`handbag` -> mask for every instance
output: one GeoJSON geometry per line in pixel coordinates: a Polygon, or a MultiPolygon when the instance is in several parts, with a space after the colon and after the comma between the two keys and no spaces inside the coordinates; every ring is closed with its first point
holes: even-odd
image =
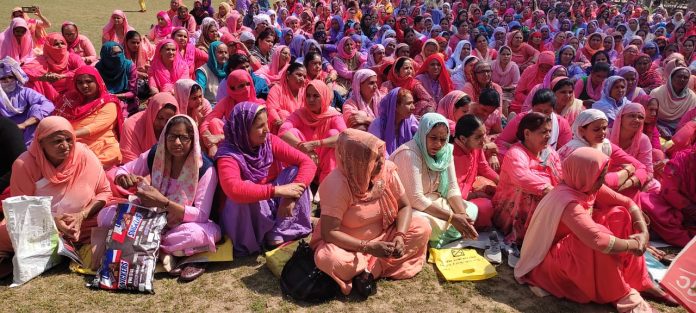
{"type": "Polygon", "coordinates": [[[309,245],[302,239],[292,256],[284,266],[280,278],[280,286],[283,294],[295,300],[299,301],[314,302],[325,302],[335,298],[339,291],[338,284],[328,275],[317,268],[314,261],[314,252],[309,245]]]}

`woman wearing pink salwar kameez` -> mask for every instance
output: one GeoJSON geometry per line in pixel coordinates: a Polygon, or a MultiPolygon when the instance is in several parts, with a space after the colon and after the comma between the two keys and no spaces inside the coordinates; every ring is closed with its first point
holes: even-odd
{"type": "Polygon", "coordinates": [[[558,154],[548,145],[551,129],[551,119],[546,115],[535,112],[530,112],[521,120],[517,136],[520,142],[513,144],[508,151],[501,167],[500,177],[496,192],[492,200],[495,211],[493,217],[493,223],[509,240],[518,244],[522,243],[529,221],[538,203],[561,179],[561,163],[558,154]]]}
{"type": "MultiPolygon", "coordinates": [[[[218,179],[213,162],[201,153],[198,131],[192,118],[185,115],[176,115],[170,119],[159,137],[157,145],[142,154],[136,159],[118,168],[115,177],[115,183],[125,190],[136,195],[140,204],[149,207],[158,207],[167,210],[168,223],[162,235],[160,249],[166,255],[176,257],[190,256],[205,251],[216,251],[216,242],[221,239],[221,228],[209,219],[210,213],[218,179]]],[[[171,275],[180,275],[183,281],[192,281],[204,273],[204,264],[186,264],[180,272],[176,269],[169,270],[171,275]]],[[[109,227],[116,211],[113,206],[100,211],[98,218],[100,227],[109,227]]]]}
{"type": "Polygon", "coordinates": [[[352,279],[367,269],[375,278],[386,277],[394,279],[408,279],[419,273],[424,265],[428,239],[431,231],[429,224],[423,219],[412,215],[412,210],[394,163],[385,159],[385,143],[370,133],[348,128],[339,137],[336,148],[337,168],[331,172],[320,186],[319,190],[322,200],[321,219],[314,230],[311,245],[315,250],[315,260],[317,267],[333,278],[338,284],[343,294],[348,295],[352,291],[352,279]]]}
{"type": "Polygon", "coordinates": [[[309,155],[319,167],[318,174],[320,183],[336,166],[336,162],[333,148],[339,133],[347,128],[341,113],[329,105],[333,102],[333,91],[324,82],[317,80],[312,80],[305,90],[305,97],[304,106],[291,114],[279,128],[278,135],[290,145],[309,155]]]}
{"type": "Polygon", "coordinates": [[[521,252],[521,257],[515,269],[515,276],[518,281],[534,286],[533,291],[546,292],[558,297],[581,303],[613,303],[619,312],[655,312],[641,296],[639,291],[667,301],[673,300],[651,282],[642,254],[646,251],[649,238],[647,225],[638,206],[628,198],[619,194],[602,184],[608,168],[609,158],[598,150],[586,147],[576,149],[563,162],[564,182],[553,189],[539,204],[531,220],[521,252]]]}
{"type": "Polygon", "coordinates": [[[692,147],[675,154],[666,167],[663,176],[661,194],[649,194],[645,193],[641,195],[642,207],[651,220],[651,229],[657,233],[663,240],[670,244],[683,247],[696,235],[696,174],[696,147],[692,147]]]}

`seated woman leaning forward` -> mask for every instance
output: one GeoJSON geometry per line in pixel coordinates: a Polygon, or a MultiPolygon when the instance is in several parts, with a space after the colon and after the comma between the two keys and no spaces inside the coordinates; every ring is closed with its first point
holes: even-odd
{"type": "Polygon", "coordinates": [[[336,148],[337,168],[331,172],[320,186],[319,191],[322,196],[322,209],[320,221],[314,230],[311,245],[315,250],[315,261],[318,268],[331,276],[339,285],[343,293],[347,295],[352,291],[352,279],[367,269],[375,278],[384,277],[395,279],[408,279],[420,272],[425,261],[426,245],[431,231],[427,221],[419,217],[412,217],[412,212],[405,189],[401,182],[394,163],[385,159],[385,144],[374,135],[353,129],[347,129],[339,135],[336,148]]]}
{"type": "Polygon", "coordinates": [[[683,247],[696,235],[696,181],[694,173],[696,169],[696,147],[692,146],[675,154],[666,166],[664,173],[662,189],[660,193],[641,193],[642,207],[652,222],[651,227],[663,240],[672,245],[683,247]]]}
{"type": "Polygon", "coordinates": [[[638,292],[644,293],[667,302],[674,301],[651,282],[642,254],[646,251],[649,238],[647,225],[639,208],[632,200],[615,192],[603,184],[604,176],[608,173],[609,157],[595,149],[585,147],[575,150],[562,162],[564,181],[550,192],[539,204],[532,217],[515,271],[517,280],[542,289],[558,297],[581,303],[613,303],[619,312],[654,312],[638,292]]]}
{"type": "Polygon", "coordinates": [[[309,82],[305,92],[306,100],[303,107],[292,113],[280,128],[278,134],[284,141],[310,156],[319,167],[319,183],[336,167],[333,148],[339,133],[347,128],[340,112],[329,105],[333,102],[334,93],[323,81],[314,80],[309,82]]]}
{"type": "Polygon", "coordinates": [[[398,173],[404,184],[409,201],[416,211],[414,215],[426,218],[431,225],[432,231],[429,241],[431,245],[437,247],[462,237],[467,238],[476,238],[477,234],[473,226],[478,214],[478,208],[473,204],[463,200],[457,181],[453,159],[453,146],[447,143],[450,133],[447,119],[436,113],[426,113],[421,120],[419,128],[413,139],[400,147],[389,157],[398,167],[398,173]]]}
{"type": "MultiPolygon", "coordinates": [[[[115,178],[115,184],[124,189],[120,193],[136,195],[141,205],[148,207],[156,207],[166,209],[168,222],[162,236],[160,249],[166,258],[190,256],[201,252],[216,251],[215,243],[222,238],[219,226],[209,219],[210,212],[217,183],[217,177],[213,162],[201,153],[198,132],[192,119],[185,115],[176,115],[168,121],[158,140],[157,144],[134,160],[118,168],[115,178]]],[[[205,263],[193,263],[180,268],[171,269],[170,274],[177,276],[183,281],[192,281],[205,272],[205,263]]],[[[111,225],[116,211],[115,206],[111,206],[101,211],[98,217],[100,227],[107,227],[111,225]]]]}
{"type": "Polygon", "coordinates": [[[496,192],[492,200],[495,211],[493,218],[494,225],[514,243],[521,245],[530,219],[539,201],[561,181],[561,163],[558,154],[549,145],[552,126],[551,118],[544,114],[536,112],[530,112],[521,119],[516,135],[518,142],[510,147],[502,164],[499,181],[496,192]]]}
{"type": "MultiPolygon", "coordinates": [[[[111,195],[108,179],[99,160],[86,145],[76,142],[75,132],[70,122],[61,117],[52,116],[42,119],[35,132],[35,139],[26,151],[13,163],[10,184],[10,196],[52,196],[51,210],[58,230],[64,238],[76,243],[90,243],[91,229],[97,225],[96,215],[103,207],[111,195]]],[[[6,255],[14,251],[4,221],[0,226],[0,255],[6,255]]],[[[0,264],[0,276],[13,272],[11,258],[0,264]]]]}
{"type": "Polygon", "coordinates": [[[237,103],[225,125],[225,136],[216,155],[217,167],[220,174],[220,183],[227,198],[221,216],[223,227],[227,236],[232,239],[235,255],[247,255],[260,252],[264,246],[273,246],[308,235],[311,231],[309,194],[307,188],[315,175],[317,167],[308,156],[293,148],[275,135],[269,133],[267,109],[258,103],[250,102],[237,103]]]}

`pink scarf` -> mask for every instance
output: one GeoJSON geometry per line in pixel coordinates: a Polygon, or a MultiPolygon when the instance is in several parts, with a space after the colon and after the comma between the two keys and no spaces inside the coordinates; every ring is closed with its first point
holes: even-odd
{"type": "Polygon", "coordinates": [[[377,75],[373,70],[367,69],[362,69],[355,72],[352,82],[352,93],[351,97],[356,104],[358,110],[363,111],[370,117],[375,118],[379,113],[378,111],[379,103],[383,95],[379,90],[379,87],[372,97],[369,103],[367,103],[364,101],[360,91],[362,82],[366,81],[368,79],[377,75]]]}
{"type": "MultiPolygon", "coordinates": [[[[633,113],[640,113],[645,117],[645,111],[644,107],[640,104],[631,102],[621,107],[621,109],[617,112],[615,120],[612,128],[608,137],[610,141],[620,147],[620,137],[622,125],[623,115],[633,113]]],[[[627,153],[634,156],[638,155],[640,146],[640,140],[643,135],[643,123],[632,139],[631,144],[628,148],[624,149],[627,153]]]]}
{"type": "MultiPolygon", "coordinates": [[[[195,47],[192,43],[187,43],[185,50],[181,50],[178,43],[176,43],[177,47],[177,52],[185,62],[189,68],[195,68],[195,47]]],[[[172,32],[172,40],[176,33],[182,30],[189,32],[185,28],[181,27],[176,27],[172,32]]]]}
{"type": "Polygon", "coordinates": [[[8,56],[20,63],[25,62],[25,61],[34,57],[33,50],[33,41],[31,36],[31,32],[27,23],[23,18],[14,18],[7,29],[0,35],[0,55],[3,57],[8,56]],[[24,27],[27,31],[20,39],[19,44],[13,32],[16,27],[24,27]]]}
{"type": "Polygon", "coordinates": [[[181,78],[187,78],[189,70],[187,64],[181,57],[178,50],[178,45],[171,39],[162,40],[156,47],[155,54],[151,66],[148,72],[150,79],[154,79],[157,86],[161,91],[169,91],[173,90],[174,83],[181,78]],[[160,54],[162,49],[167,44],[173,44],[177,50],[171,68],[168,68],[163,62],[160,54]]]}
{"type": "Polygon", "coordinates": [[[124,12],[120,10],[115,10],[112,14],[108,23],[104,27],[102,31],[102,37],[106,41],[114,41],[122,45],[124,37],[119,39],[116,33],[113,17],[115,15],[120,16],[123,20],[122,26],[123,36],[129,31],[134,29],[129,26],[126,16],[124,12]]]}
{"type": "Polygon", "coordinates": [[[264,66],[255,72],[258,75],[266,80],[270,85],[272,84],[279,83],[285,76],[286,71],[290,64],[289,59],[287,62],[281,69],[280,64],[280,58],[283,50],[287,50],[289,53],[289,48],[284,45],[278,45],[275,49],[272,55],[270,63],[264,66]]]}
{"type": "Polygon", "coordinates": [[[531,219],[521,251],[521,256],[514,271],[515,276],[518,281],[535,268],[543,261],[552,245],[565,207],[570,203],[576,203],[586,208],[593,206],[596,193],[589,194],[599,176],[608,163],[610,159],[600,151],[587,147],[575,149],[562,163],[564,181],[547,194],[538,205],[531,219]]]}

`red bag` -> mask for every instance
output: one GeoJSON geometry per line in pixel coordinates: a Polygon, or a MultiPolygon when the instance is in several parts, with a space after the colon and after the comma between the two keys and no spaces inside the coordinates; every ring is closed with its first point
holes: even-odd
{"type": "Polygon", "coordinates": [[[696,238],[693,238],[679,254],[672,263],[660,284],[666,291],[670,294],[685,308],[690,312],[696,312],[696,238]]]}

